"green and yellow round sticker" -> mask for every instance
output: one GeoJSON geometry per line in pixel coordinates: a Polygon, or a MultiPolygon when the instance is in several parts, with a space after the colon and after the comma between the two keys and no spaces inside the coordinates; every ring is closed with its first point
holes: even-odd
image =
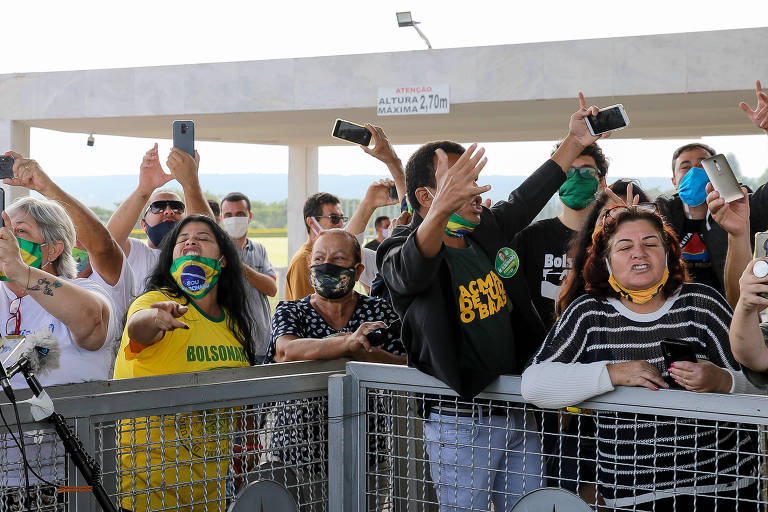
{"type": "Polygon", "coordinates": [[[515,251],[507,247],[502,247],[497,253],[495,260],[495,269],[498,275],[504,278],[508,278],[514,276],[519,267],[519,258],[515,251]]]}

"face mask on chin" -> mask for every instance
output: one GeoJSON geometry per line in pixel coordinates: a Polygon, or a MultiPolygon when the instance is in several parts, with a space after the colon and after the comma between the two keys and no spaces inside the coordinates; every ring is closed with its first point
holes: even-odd
{"type": "Polygon", "coordinates": [[[156,249],[158,248],[167,234],[175,227],[178,222],[176,221],[162,221],[154,226],[149,226],[145,221],[145,230],[148,237],[156,249]]]}

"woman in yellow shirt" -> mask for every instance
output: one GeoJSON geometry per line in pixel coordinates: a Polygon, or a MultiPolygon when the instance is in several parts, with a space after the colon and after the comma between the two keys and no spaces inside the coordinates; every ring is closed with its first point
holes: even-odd
{"type": "MultiPolygon", "coordinates": [[[[120,349],[115,363],[114,378],[129,378],[253,365],[252,336],[253,320],[246,306],[242,266],[237,250],[226,233],[211,218],[195,215],[183,219],[164,239],[157,267],[148,279],[146,292],[137,298],[129,309],[120,349]]],[[[229,408],[187,414],[124,420],[119,423],[121,507],[134,511],[156,510],[164,508],[213,511],[226,509],[225,485],[231,453],[231,442],[235,412],[229,408]]]]}

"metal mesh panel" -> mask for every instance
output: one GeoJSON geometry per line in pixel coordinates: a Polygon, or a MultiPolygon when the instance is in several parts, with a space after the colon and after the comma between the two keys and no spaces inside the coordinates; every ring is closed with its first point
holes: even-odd
{"type": "Polygon", "coordinates": [[[464,403],[455,398],[364,387],[367,401],[365,451],[367,458],[365,486],[368,510],[389,511],[490,511],[509,510],[522,495],[541,486],[560,487],[578,494],[596,510],[637,511],[689,510],[694,511],[767,510],[764,450],[760,451],[761,427],[720,421],[618,412],[577,410],[543,411],[523,403],[482,399],[464,403]]]}
{"type": "Polygon", "coordinates": [[[25,495],[24,490],[25,482],[23,458],[18,445],[18,434],[13,424],[13,434],[6,433],[0,434],[0,512],[25,510],[53,512],[65,510],[68,499],[66,494],[57,492],[56,485],[67,485],[67,463],[62,445],[58,441],[58,437],[53,429],[43,429],[34,425],[22,425],[24,449],[29,466],[28,474],[31,490],[25,495]]]}
{"type": "Polygon", "coordinates": [[[104,469],[104,485],[119,507],[135,511],[191,510],[210,511],[225,511],[239,490],[250,482],[258,480],[273,480],[288,488],[302,511],[327,511],[327,396],[282,402],[122,419],[96,424],[97,456],[104,469]]]}

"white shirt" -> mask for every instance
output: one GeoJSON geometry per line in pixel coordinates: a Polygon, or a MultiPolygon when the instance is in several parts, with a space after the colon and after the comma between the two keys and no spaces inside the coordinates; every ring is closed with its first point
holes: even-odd
{"type": "Polygon", "coordinates": [[[102,277],[94,270],[88,278],[102,287],[112,299],[115,322],[115,336],[104,344],[110,344],[110,353],[108,375],[111,379],[115,359],[119,348],[122,335],[123,321],[130,305],[137,295],[135,286],[135,277],[132,268],[128,263],[127,258],[123,255],[121,270],[118,280],[114,286],[107,284],[102,277]]]}
{"type": "Polygon", "coordinates": [[[133,271],[134,276],[135,290],[140,295],[144,290],[146,280],[155,268],[159,259],[160,250],[150,247],[144,242],[138,239],[129,237],[128,239],[130,246],[130,253],[127,259],[129,264],[133,271]]]}
{"type": "MultiPolygon", "coordinates": [[[[30,295],[23,296],[19,302],[19,310],[21,317],[19,335],[25,335],[43,329],[48,329],[57,339],[61,352],[58,368],[52,369],[46,374],[36,376],[43,387],[62,384],[104,380],[108,379],[111,362],[112,342],[115,338],[119,320],[115,317],[113,301],[110,296],[100,285],[89,279],[69,279],[59,276],[58,280],[65,281],[100,295],[107,303],[110,309],[110,317],[104,344],[99,350],[92,351],[79,347],[72,338],[68,327],[47,311],[30,295]]],[[[0,295],[0,327],[3,335],[7,334],[6,327],[15,330],[15,320],[11,320],[9,305],[17,297],[8,287],[2,286],[3,291],[0,295]]],[[[22,340],[8,339],[0,349],[0,359],[5,360],[8,355],[22,340]]],[[[22,375],[16,375],[11,380],[12,387],[20,389],[28,387],[22,375]]]]}
{"type": "Polygon", "coordinates": [[[359,279],[360,282],[365,284],[369,289],[378,271],[376,263],[376,251],[363,247],[362,249],[362,262],[364,269],[359,279]]]}

